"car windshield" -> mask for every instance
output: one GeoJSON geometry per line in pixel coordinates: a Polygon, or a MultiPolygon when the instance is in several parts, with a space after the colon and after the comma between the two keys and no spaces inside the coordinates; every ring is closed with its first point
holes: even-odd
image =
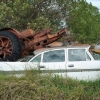
{"type": "Polygon", "coordinates": [[[20,62],[27,62],[34,56],[27,56],[23,58],[18,60],[20,62]]]}

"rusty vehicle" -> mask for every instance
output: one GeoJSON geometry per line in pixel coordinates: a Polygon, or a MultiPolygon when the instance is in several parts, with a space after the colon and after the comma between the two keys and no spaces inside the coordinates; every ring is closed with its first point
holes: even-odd
{"type": "Polygon", "coordinates": [[[51,29],[47,29],[37,32],[33,31],[32,29],[28,29],[21,32],[18,31],[18,30],[10,28],[2,28],[4,29],[0,29],[0,60],[3,61],[15,61],[23,56],[32,54],[34,50],[41,48],[44,48],[49,44],[54,42],[60,38],[65,34],[66,36],[67,42],[70,43],[70,38],[66,28],[63,29],[54,34],[51,34],[52,29],[51,31],[51,29]]]}

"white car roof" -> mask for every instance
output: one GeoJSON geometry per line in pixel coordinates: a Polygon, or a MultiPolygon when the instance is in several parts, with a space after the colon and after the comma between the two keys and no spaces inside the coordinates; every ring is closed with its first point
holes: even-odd
{"type": "Polygon", "coordinates": [[[63,46],[59,47],[47,48],[43,48],[35,50],[34,53],[35,55],[45,51],[47,51],[55,49],[66,49],[66,48],[70,49],[74,48],[75,49],[79,48],[80,49],[89,49],[91,47],[89,45],[85,46],[74,46],[70,45],[68,46],[63,46]]]}

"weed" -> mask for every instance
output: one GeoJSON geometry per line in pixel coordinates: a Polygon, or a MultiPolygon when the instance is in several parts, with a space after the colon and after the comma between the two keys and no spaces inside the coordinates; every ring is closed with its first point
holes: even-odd
{"type": "Polygon", "coordinates": [[[40,71],[34,70],[26,70],[25,73],[25,75],[21,77],[15,77],[15,75],[7,75],[4,73],[0,74],[0,100],[100,100],[100,80],[92,81],[82,81],[74,80],[68,77],[64,78],[61,76],[55,75],[51,76],[53,75],[50,73],[43,75],[42,75],[40,71]]]}

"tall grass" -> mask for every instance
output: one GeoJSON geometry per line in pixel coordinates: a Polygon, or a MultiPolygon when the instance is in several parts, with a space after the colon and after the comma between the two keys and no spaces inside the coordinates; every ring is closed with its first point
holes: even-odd
{"type": "Polygon", "coordinates": [[[3,74],[5,73],[0,74],[0,100],[100,100],[100,80],[92,81],[82,81],[74,80],[70,78],[65,78],[56,75],[52,77],[52,75],[50,73],[45,75],[41,75],[41,73],[35,70],[31,70],[29,71],[25,71],[25,75],[21,77],[15,77],[15,75],[9,75],[3,74]]]}

